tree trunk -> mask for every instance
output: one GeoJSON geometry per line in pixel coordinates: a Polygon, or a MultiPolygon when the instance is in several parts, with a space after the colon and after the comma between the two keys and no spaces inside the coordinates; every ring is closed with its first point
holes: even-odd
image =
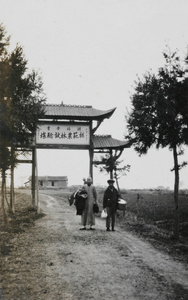
{"type": "Polygon", "coordinates": [[[10,193],[10,208],[13,213],[15,212],[15,201],[14,186],[14,169],[11,165],[11,178],[10,193]]]}
{"type": "Polygon", "coordinates": [[[113,179],[113,171],[114,171],[113,167],[114,167],[112,162],[113,160],[112,150],[110,148],[110,179],[113,179]]]}
{"type": "MultiPolygon", "coordinates": [[[[11,164],[11,177],[10,192],[10,208],[13,213],[15,212],[15,201],[14,186],[14,166],[12,162],[11,164]]],[[[13,154],[14,152],[13,147],[11,147],[11,161],[13,161],[13,154]]]]}
{"type": "Polygon", "coordinates": [[[93,181],[93,161],[94,153],[93,149],[89,149],[89,177],[90,175],[93,181]]]}
{"type": "Polygon", "coordinates": [[[174,202],[175,206],[174,213],[174,222],[173,235],[176,240],[180,239],[179,238],[179,201],[178,197],[179,191],[179,172],[178,159],[177,148],[175,147],[173,148],[174,166],[175,177],[174,190],[174,202]]]}
{"type": "Polygon", "coordinates": [[[37,148],[33,147],[32,152],[32,185],[31,183],[32,189],[32,206],[35,206],[36,204],[36,198],[35,200],[36,196],[35,192],[36,186],[36,180],[35,176],[36,166],[36,149],[37,148]]]}
{"type": "Polygon", "coordinates": [[[4,170],[2,170],[2,185],[1,190],[2,188],[1,203],[2,215],[3,219],[3,223],[6,224],[7,218],[6,220],[5,205],[5,177],[6,175],[4,170]]]}

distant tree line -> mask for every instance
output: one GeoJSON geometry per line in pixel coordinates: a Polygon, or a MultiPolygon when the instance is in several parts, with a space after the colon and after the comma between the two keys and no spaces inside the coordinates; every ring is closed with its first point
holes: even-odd
{"type": "MultiPolygon", "coordinates": [[[[1,207],[4,221],[6,221],[5,205],[6,195],[6,176],[8,169],[12,175],[17,164],[18,151],[23,154],[33,147],[33,138],[35,134],[37,121],[44,114],[43,109],[43,105],[46,101],[44,93],[42,80],[38,73],[33,70],[30,73],[27,66],[28,63],[24,55],[22,47],[17,44],[13,51],[9,52],[10,38],[7,34],[4,26],[0,23],[0,157],[1,187],[1,207]]],[[[12,176],[11,185],[10,202],[6,203],[9,205],[10,211],[14,209],[13,205],[14,189],[13,174],[12,176]]]]}

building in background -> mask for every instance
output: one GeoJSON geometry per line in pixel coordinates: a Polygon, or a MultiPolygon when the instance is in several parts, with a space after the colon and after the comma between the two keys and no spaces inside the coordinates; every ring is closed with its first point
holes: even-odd
{"type": "MultiPolygon", "coordinates": [[[[67,188],[68,183],[68,179],[67,176],[39,176],[38,179],[38,185],[40,189],[43,188],[67,188]]],[[[27,182],[24,182],[24,184],[26,188],[31,187],[31,176],[27,182]]]]}
{"type": "Polygon", "coordinates": [[[39,176],[38,178],[38,182],[39,188],[67,188],[68,180],[67,176],[39,176]]]}

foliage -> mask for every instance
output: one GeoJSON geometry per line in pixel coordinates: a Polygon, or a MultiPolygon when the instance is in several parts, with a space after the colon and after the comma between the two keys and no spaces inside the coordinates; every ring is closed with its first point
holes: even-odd
{"type": "Polygon", "coordinates": [[[6,99],[8,107],[9,122],[7,122],[7,126],[10,132],[10,137],[9,142],[14,145],[18,145],[22,147],[28,147],[31,145],[32,139],[35,133],[36,127],[36,123],[39,117],[43,114],[43,110],[42,105],[45,99],[43,95],[42,84],[41,79],[36,72],[27,73],[27,62],[24,57],[22,48],[17,46],[15,50],[11,54],[9,57],[10,73],[8,80],[8,95],[6,99]]]}
{"type": "Polygon", "coordinates": [[[121,165],[122,161],[117,161],[116,157],[112,157],[108,154],[104,155],[106,156],[101,156],[99,160],[95,160],[94,163],[95,167],[98,167],[100,172],[103,172],[110,173],[112,169],[113,170],[116,172],[117,176],[118,178],[120,176],[118,176],[121,172],[122,175],[126,175],[127,171],[128,173],[130,169],[130,165],[128,165],[120,167],[120,163],[121,165]]]}
{"type": "Polygon", "coordinates": [[[17,45],[13,52],[9,54],[6,48],[10,40],[5,38],[6,34],[4,27],[0,24],[0,46],[3,45],[1,48],[0,63],[0,70],[1,74],[0,81],[0,120],[1,124],[0,131],[1,139],[7,142],[7,146],[17,146],[26,147],[31,146],[32,139],[35,133],[36,127],[36,122],[39,117],[43,115],[43,109],[42,104],[44,104],[45,100],[42,87],[42,80],[38,74],[34,71],[29,73],[27,67],[27,61],[24,56],[22,47],[17,45]],[[1,41],[1,39],[5,39],[6,43],[1,41]]]}
{"type": "Polygon", "coordinates": [[[158,70],[158,74],[156,75],[149,72],[144,75],[143,79],[138,78],[138,82],[136,82],[135,92],[132,96],[132,102],[133,110],[127,119],[128,126],[127,127],[129,133],[128,138],[131,136],[136,139],[135,146],[135,150],[140,154],[146,153],[151,146],[155,143],[157,148],[167,146],[171,149],[178,145],[182,151],[181,145],[187,144],[188,130],[188,98],[187,94],[188,88],[188,80],[186,77],[186,69],[180,65],[180,59],[175,52],[168,55],[164,52],[164,56],[166,60],[166,65],[158,70]]]}

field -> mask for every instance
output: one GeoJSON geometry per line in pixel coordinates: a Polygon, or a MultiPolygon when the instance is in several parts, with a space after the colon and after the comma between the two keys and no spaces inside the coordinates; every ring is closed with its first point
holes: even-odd
{"type": "MultiPolygon", "coordinates": [[[[173,216],[174,206],[173,191],[156,191],[142,190],[136,191],[128,190],[126,191],[122,191],[122,198],[127,201],[127,209],[124,217],[122,212],[120,211],[117,212],[117,222],[119,226],[123,227],[127,230],[131,231],[140,236],[149,240],[154,244],[164,246],[169,248],[167,252],[174,252],[178,251],[184,253],[188,253],[188,195],[185,195],[185,193],[180,193],[179,198],[179,227],[180,237],[178,245],[174,242],[172,238],[173,230],[173,216]]],[[[99,198],[100,208],[102,208],[102,204],[103,190],[99,190],[99,198]]]]}

